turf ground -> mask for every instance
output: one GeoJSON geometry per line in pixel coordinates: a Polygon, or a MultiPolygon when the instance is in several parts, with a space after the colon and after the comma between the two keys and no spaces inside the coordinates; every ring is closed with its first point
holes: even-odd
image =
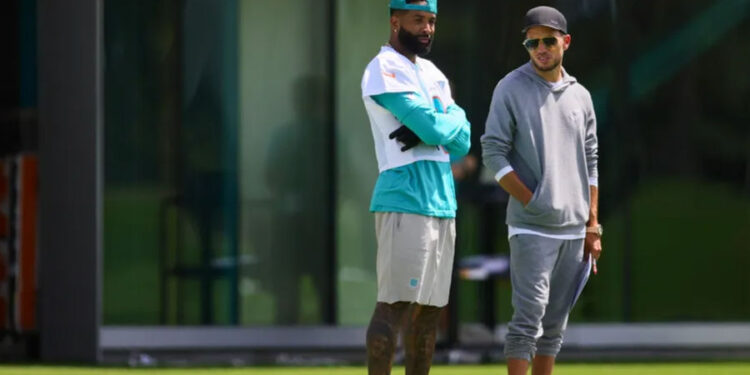
{"type": "MultiPolygon", "coordinates": [[[[145,375],[271,375],[357,375],[366,374],[366,369],[362,367],[310,367],[302,368],[280,367],[253,368],[249,367],[241,368],[191,368],[145,369],[90,367],[24,366],[0,366],[0,375],[120,375],[124,374],[145,375]]],[[[745,375],[750,374],[750,363],[715,363],[626,364],[561,364],[556,367],[555,375],[694,375],[703,374],[718,375],[745,375]]],[[[434,366],[431,375],[480,375],[505,374],[505,367],[500,365],[492,366],[434,366]]],[[[403,368],[398,367],[393,370],[394,375],[404,374],[403,368]]]]}

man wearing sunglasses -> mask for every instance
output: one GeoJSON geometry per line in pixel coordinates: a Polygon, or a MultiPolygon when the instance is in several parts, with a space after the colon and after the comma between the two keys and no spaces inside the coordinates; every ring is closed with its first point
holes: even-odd
{"type": "Polygon", "coordinates": [[[589,272],[601,252],[601,227],[598,222],[598,147],[594,109],[589,92],[562,68],[563,55],[572,44],[565,17],[554,8],[543,6],[530,9],[525,17],[523,46],[529,54],[530,61],[505,76],[495,87],[484,134],[481,139],[484,163],[495,175],[496,180],[511,196],[507,209],[507,220],[511,257],[512,302],[514,311],[506,336],[505,351],[510,375],[525,374],[531,364],[533,375],[551,374],[560,348],[569,313],[588,277],[589,272]]]}

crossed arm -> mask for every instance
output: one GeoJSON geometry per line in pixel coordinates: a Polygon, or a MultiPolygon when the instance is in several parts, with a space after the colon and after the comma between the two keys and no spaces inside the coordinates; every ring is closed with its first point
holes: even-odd
{"type": "Polygon", "coordinates": [[[390,138],[395,138],[404,145],[402,152],[417,145],[420,141],[428,145],[444,146],[449,153],[455,156],[462,156],[468,153],[470,146],[470,126],[465,113],[458,105],[451,105],[443,112],[438,111],[423,98],[415,93],[389,93],[372,96],[375,101],[393,114],[404,126],[391,133],[390,138]]]}

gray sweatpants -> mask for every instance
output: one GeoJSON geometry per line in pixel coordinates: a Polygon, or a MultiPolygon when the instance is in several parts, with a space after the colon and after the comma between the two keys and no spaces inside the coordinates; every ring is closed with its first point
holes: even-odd
{"type": "Polygon", "coordinates": [[[536,354],[556,357],[562,344],[562,336],[567,324],[569,313],[573,307],[575,294],[586,265],[583,261],[583,239],[563,240],[527,234],[519,234],[510,238],[510,266],[511,272],[513,316],[506,335],[505,352],[506,358],[519,358],[531,361],[536,354]]]}

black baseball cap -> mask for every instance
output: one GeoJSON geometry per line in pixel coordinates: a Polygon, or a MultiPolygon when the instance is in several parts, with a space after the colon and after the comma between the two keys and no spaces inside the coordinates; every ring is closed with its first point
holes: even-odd
{"type": "Polygon", "coordinates": [[[524,27],[521,32],[524,33],[532,26],[546,26],[561,31],[562,33],[567,34],[567,22],[564,16],[557,9],[547,6],[539,6],[529,10],[526,14],[524,22],[524,27]]]}

